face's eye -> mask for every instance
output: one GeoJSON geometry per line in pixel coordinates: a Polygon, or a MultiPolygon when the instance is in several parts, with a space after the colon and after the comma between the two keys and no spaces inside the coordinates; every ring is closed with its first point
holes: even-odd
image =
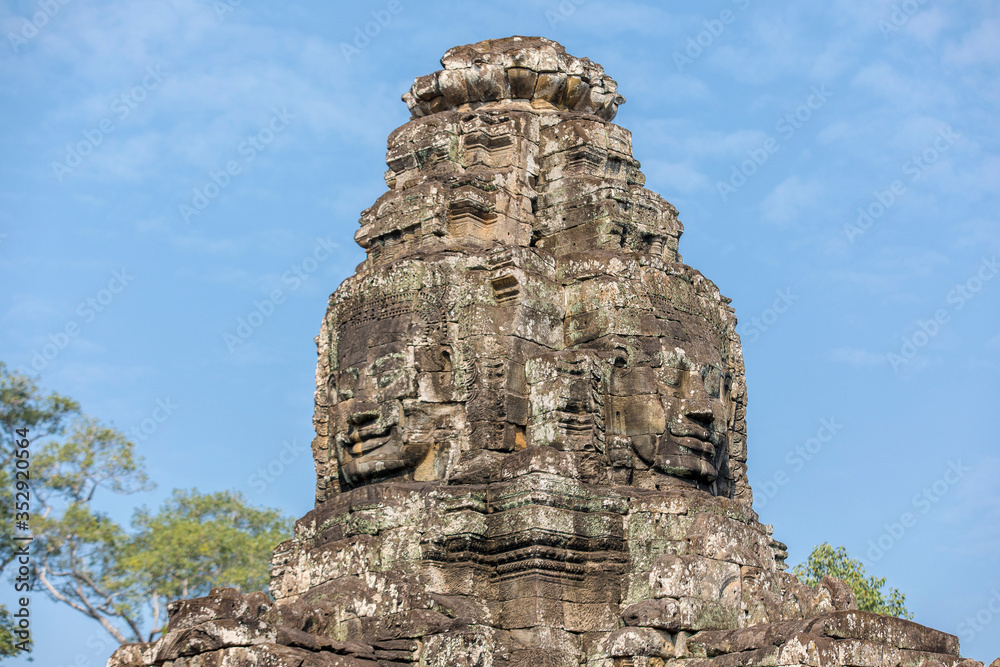
{"type": "Polygon", "coordinates": [[[337,389],[337,399],[342,401],[350,399],[355,396],[356,387],[359,374],[358,369],[354,367],[349,367],[340,372],[337,389]]]}
{"type": "Polygon", "coordinates": [[[718,398],[720,395],[720,391],[722,379],[722,375],[721,370],[713,366],[705,366],[702,370],[702,377],[707,395],[712,398],[718,398]]]}
{"type": "Polygon", "coordinates": [[[392,384],[405,375],[405,358],[403,353],[392,353],[376,359],[373,363],[370,370],[370,374],[375,381],[376,386],[380,388],[384,388],[392,384]]]}

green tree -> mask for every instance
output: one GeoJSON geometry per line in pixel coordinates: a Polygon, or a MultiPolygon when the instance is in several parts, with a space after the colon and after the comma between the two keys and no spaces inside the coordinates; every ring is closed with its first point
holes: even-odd
{"type": "Polygon", "coordinates": [[[80,413],[79,405],[73,400],[55,393],[43,396],[34,380],[21,374],[9,372],[5,364],[0,361],[0,461],[0,575],[12,561],[17,545],[15,541],[14,500],[14,485],[11,475],[15,453],[15,442],[21,439],[16,433],[17,429],[28,429],[28,439],[33,442],[64,433],[66,422],[80,413]]]}
{"type": "Polygon", "coordinates": [[[126,495],[152,488],[141,459],[135,452],[134,444],[119,432],[87,417],[77,417],[66,439],[53,439],[44,443],[32,457],[33,492],[34,496],[32,526],[35,538],[33,566],[35,583],[53,598],[97,621],[120,643],[141,638],[142,609],[126,583],[127,573],[123,570],[121,561],[129,552],[129,536],[116,522],[91,505],[99,489],[126,495]],[[132,631],[126,635],[120,630],[121,621],[132,631]]]}
{"type": "Polygon", "coordinates": [[[271,549],[289,534],[292,522],[277,510],[253,508],[241,495],[227,491],[211,494],[177,490],[155,514],[143,506],[133,513],[131,534],[106,516],[95,512],[85,503],[74,503],[43,527],[44,547],[39,549],[38,580],[51,597],[96,620],[120,643],[150,641],[163,630],[166,605],[169,601],[207,594],[213,586],[231,586],[247,592],[266,589],[271,549]],[[143,631],[145,619],[150,620],[148,633],[143,631]]]}
{"type": "Polygon", "coordinates": [[[136,531],[129,543],[129,555],[120,561],[132,586],[148,600],[154,619],[154,629],[167,601],[205,595],[215,586],[229,586],[245,591],[264,590],[268,582],[268,566],[272,549],[291,532],[291,521],[276,510],[255,508],[247,505],[242,495],[227,491],[203,495],[194,490],[176,490],[155,515],[143,507],[136,511],[132,519],[132,526],[136,531]]]}
{"type": "Polygon", "coordinates": [[[891,587],[884,591],[886,577],[868,576],[861,562],[850,558],[846,548],[842,546],[834,548],[829,543],[824,543],[814,548],[806,562],[795,566],[792,571],[800,581],[815,588],[825,575],[841,579],[853,590],[858,600],[858,609],[912,620],[912,615],[905,606],[905,594],[891,587]]]}
{"type": "Polygon", "coordinates": [[[18,651],[16,644],[17,640],[13,633],[13,618],[8,610],[2,605],[0,605],[0,660],[15,655],[18,651]]]}
{"type": "MultiPolygon", "coordinates": [[[[129,531],[95,506],[95,499],[109,493],[124,495],[153,488],[133,443],[120,432],[81,415],[79,406],[72,400],[54,393],[44,397],[33,380],[9,370],[0,362],[0,421],[3,427],[0,455],[6,465],[0,470],[0,492],[4,499],[0,543],[0,571],[12,561],[16,546],[10,473],[17,429],[28,428],[31,439],[31,514],[33,586],[97,622],[120,643],[150,641],[163,630],[163,611],[170,600],[206,594],[213,585],[232,586],[248,591],[266,589],[270,550],[291,531],[291,520],[275,510],[254,508],[238,493],[201,494],[194,490],[176,491],[155,514],[143,506],[134,512],[129,531]],[[68,430],[65,422],[75,417],[68,430]]],[[[0,606],[0,658],[14,654],[9,613],[0,606]]]]}

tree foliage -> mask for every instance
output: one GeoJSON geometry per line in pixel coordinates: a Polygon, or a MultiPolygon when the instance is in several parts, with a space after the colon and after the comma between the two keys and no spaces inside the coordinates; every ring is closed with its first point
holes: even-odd
{"type": "Polygon", "coordinates": [[[43,483],[37,492],[48,509],[54,503],[64,502],[69,504],[90,503],[98,489],[103,488],[114,493],[129,494],[152,488],[141,459],[135,453],[133,443],[115,429],[103,426],[93,419],[81,417],[74,422],[70,435],[64,442],[50,442],[39,452],[35,454],[32,466],[43,483]]]}
{"type": "Polygon", "coordinates": [[[16,429],[28,428],[30,440],[35,441],[63,433],[66,421],[78,415],[80,411],[78,404],[73,400],[55,393],[43,396],[34,380],[18,373],[10,373],[4,363],[0,362],[0,436],[0,575],[12,560],[16,549],[13,494],[14,488],[11,472],[15,449],[15,443],[19,438],[16,434],[16,429]]]}
{"type": "Polygon", "coordinates": [[[266,589],[270,556],[274,546],[288,535],[291,523],[278,510],[249,507],[241,495],[227,491],[203,495],[194,490],[175,490],[172,496],[155,515],[144,508],[137,510],[131,521],[136,532],[131,538],[129,555],[120,561],[129,576],[130,585],[144,592],[151,605],[155,623],[160,614],[160,601],[206,595],[213,586],[229,586],[245,591],[266,589]]]}
{"type": "Polygon", "coordinates": [[[912,620],[912,615],[905,606],[905,594],[891,587],[884,591],[886,577],[868,576],[861,562],[850,557],[845,547],[841,546],[835,548],[826,542],[814,548],[806,562],[795,566],[792,571],[800,581],[815,588],[824,576],[830,576],[841,579],[853,590],[858,600],[858,609],[912,620]]]}
{"type": "Polygon", "coordinates": [[[18,650],[16,646],[17,640],[13,634],[14,620],[10,613],[5,606],[0,605],[0,660],[15,655],[18,650]]]}
{"type": "MultiPolygon", "coordinates": [[[[33,588],[97,621],[120,643],[150,641],[163,629],[166,604],[172,600],[207,594],[213,586],[232,586],[247,592],[266,588],[270,550],[290,532],[291,520],[275,510],[251,507],[239,493],[223,492],[208,494],[176,490],[156,513],[143,506],[134,511],[129,530],[98,508],[95,501],[109,494],[125,495],[153,488],[134,444],[122,433],[81,414],[78,403],[55,393],[43,396],[34,380],[10,371],[0,361],[0,424],[4,429],[0,441],[0,492],[3,502],[0,529],[0,573],[11,563],[16,548],[10,471],[18,429],[28,428],[31,441],[31,515],[33,588]]],[[[10,638],[11,618],[0,606],[0,659],[17,652],[10,638]]]]}
{"type": "Polygon", "coordinates": [[[129,538],[123,529],[106,515],[96,512],[86,503],[74,502],[57,514],[42,520],[36,530],[36,551],[34,569],[36,582],[49,596],[97,621],[120,643],[142,640],[141,624],[143,608],[137,591],[130,591],[124,583],[125,575],[120,562],[129,552],[129,538]],[[123,622],[127,629],[120,628],[123,622]]]}

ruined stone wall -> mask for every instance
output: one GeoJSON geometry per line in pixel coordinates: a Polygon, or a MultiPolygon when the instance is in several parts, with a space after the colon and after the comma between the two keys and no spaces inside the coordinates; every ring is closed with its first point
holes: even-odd
{"type": "Polygon", "coordinates": [[[626,130],[610,123],[623,99],[601,67],[541,38],[513,37],[454,48],[442,58],[443,71],[419,78],[405,98],[414,118],[389,136],[387,193],[363,213],[357,237],[368,257],[331,297],[319,334],[315,421],[316,507],[297,522],[294,536],[274,550],[270,595],[216,588],[208,597],[171,603],[168,631],[154,643],[124,646],[112,658],[108,667],[387,667],[404,665],[490,667],[983,667],[959,656],[958,638],[909,621],[862,612],[846,583],[826,576],[814,590],[785,572],[786,549],[754,513],[746,471],[746,387],[734,311],[711,282],[682,262],[677,248],[682,229],[674,207],[646,188],[626,130]]]}

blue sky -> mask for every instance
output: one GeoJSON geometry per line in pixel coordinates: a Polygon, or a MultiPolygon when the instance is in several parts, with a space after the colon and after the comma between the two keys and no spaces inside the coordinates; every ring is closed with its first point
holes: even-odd
{"type": "MultiPolygon", "coordinates": [[[[649,186],[676,205],[686,226],[681,254],[733,299],[743,337],[749,389],[749,463],[757,510],[798,563],[819,542],[842,545],[904,593],[917,621],[959,635],[964,655],[988,662],[1000,654],[1000,536],[1000,454],[996,424],[1000,355],[999,227],[1000,7],[985,0],[832,0],[822,3],[715,0],[708,2],[445,2],[261,3],[248,0],[166,0],[156,3],[0,2],[0,106],[0,276],[0,359],[39,376],[42,386],[76,397],[87,412],[133,434],[159,488],[137,497],[99,497],[100,506],[125,521],[136,504],[158,505],[175,487],[242,490],[252,501],[301,515],[311,507],[314,481],[310,454],[314,343],[328,296],[364,256],[353,240],[359,214],[383,192],[385,137],[409,117],[400,95],[451,46],[512,34],[543,35],[604,65],[627,99],[615,121],[629,129],[649,186]]],[[[36,665],[103,665],[111,648],[97,624],[49,602],[35,594],[36,665]]]]}

